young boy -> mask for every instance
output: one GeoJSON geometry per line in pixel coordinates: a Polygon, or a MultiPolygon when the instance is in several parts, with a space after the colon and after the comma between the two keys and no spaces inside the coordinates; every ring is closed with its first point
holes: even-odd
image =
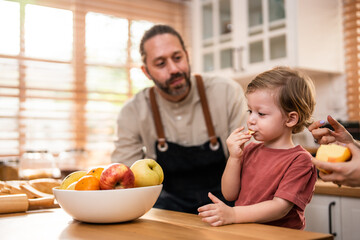
{"type": "Polygon", "coordinates": [[[286,67],[278,67],[256,76],[248,86],[246,93],[249,114],[247,123],[249,131],[244,131],[244,127],[238,128],[228,137],[227,142],[230,155],[222,177],[222,192],[225,198],[230,201],[236,201],[234,208],[226,205],[209,192],[209,198],[214,202],[197,209],[203,221],[215,226],[236,223],[244,223],[255,222],[297,229],[304,229],[305,225],[304,211],[306,206],[311,200],[316,180],[316,170],[311,161],[311,155],[299,145],[295,146],[292,140],[292,134],[298,133],[311,124],[311,117],[315,104],[313,82],[306,76],[302,76],[296,71],[286,67]],[[244,148],[244,144],[253,136],[260,143],[250,143],[244,148]]]}

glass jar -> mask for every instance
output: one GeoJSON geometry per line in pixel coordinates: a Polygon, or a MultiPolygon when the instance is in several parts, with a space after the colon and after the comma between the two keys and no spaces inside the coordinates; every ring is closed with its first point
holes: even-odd
{"type": "Polygon", "coordinates": [[[71,149],[61,152],[58,157],[58,165],[61,171],[61,177],[62,179],[68,175],[69,174],[75,171],[82,170],[85,168],[85,163],[87,158],[87,154],[85,150],[81,148],[74,148],[76,149],[71,149]]]}
{"type": "Polygon", "coordinates": [[[19,166],[19,175],[20,179],[28,180],[40,178],[61,178],[61,173],[58,167],[52,154],[46,151],[35,151],[29,150],[31,151],[27,151],[21,156],[19,166]]]}

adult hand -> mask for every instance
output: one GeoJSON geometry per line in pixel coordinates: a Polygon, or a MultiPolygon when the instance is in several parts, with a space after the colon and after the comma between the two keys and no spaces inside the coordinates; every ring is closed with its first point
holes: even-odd
{"type": "Polygon", "coordinates": [[[233,208],[229,206],[228,206],[220,200],[215,196],[209,192],[208,195],[211,200],[212,200],[213,204],[208,204],[198,208],[199,215],[202,219],[203,222],[207,222],[208,223],[212,226],[219,226],[227,224],[230,224],[235,222],[235,213],[233,208]]]}
{"type": "Polygon", "coordinates": [[[353,143],[346,145],[350,150],[352,154],[351,160],[347,162],[335,163],[326,162],[320,161],[314,158],[313,157],[312,161],[316,166],[331,173],[327,174],[320,171],[319,175],[322,180],[328,182],[330,181],[336,183],[334,184],[352,186],[350,187],[360,186],[360,149],[353,143]]]}
{"type": "Polygon", "coordinates": [[[355,142],[351,134],[346,130],[344,126],[330,116],[328,116],[327,119],[329,123],[334,129],[334,131],[333,131],[328,128],[319,128],[325,124],[325,121],[321,120],[322,121],[317,121],[311,124],[308,128],[308,129],[312,134],[314,138],[316,143],[321,144],[326,144],[338,142],[347,144],[355,142]]]}

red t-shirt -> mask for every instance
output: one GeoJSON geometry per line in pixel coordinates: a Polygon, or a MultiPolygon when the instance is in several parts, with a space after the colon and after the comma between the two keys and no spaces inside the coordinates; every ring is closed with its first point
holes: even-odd
{"type": "Polygon", "coordinates": [[[241,187],[239,196],[235,204],[237,206],[251,205],[278,197],[294,203],[293,207],[286,216],[278,220],[266,223],[272,225],[297,229],[304,229],[305,225],[305,220],[304,213],[305,207],[310,201],[312,197],[317,176],[315,168],[311,161],[311,155],[299,145],[290,149],[273,149],[265,147],[262,143],[250,143],[244,150],[243,160],[241,174],[241,187]]]}

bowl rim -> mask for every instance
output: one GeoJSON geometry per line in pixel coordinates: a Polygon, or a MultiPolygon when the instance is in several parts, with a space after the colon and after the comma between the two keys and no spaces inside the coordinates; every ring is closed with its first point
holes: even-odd
{"type": "Polygon", "coordinates": [[[73,190],[63,189],[59,189],[60,186],[55,187],[51,188],[53,189],[53,191],[61,192],[65,191],[66,192],[113,192],[121,190],[122,191],[130,191],[136,189],[142,189],[147,188],[145,189],[153,188],[157,188],[162,187],[163,184],[160,184],[156,185],[140,187],[136,187],[128,188],[117,189],[99,190],[73,190]]]}

